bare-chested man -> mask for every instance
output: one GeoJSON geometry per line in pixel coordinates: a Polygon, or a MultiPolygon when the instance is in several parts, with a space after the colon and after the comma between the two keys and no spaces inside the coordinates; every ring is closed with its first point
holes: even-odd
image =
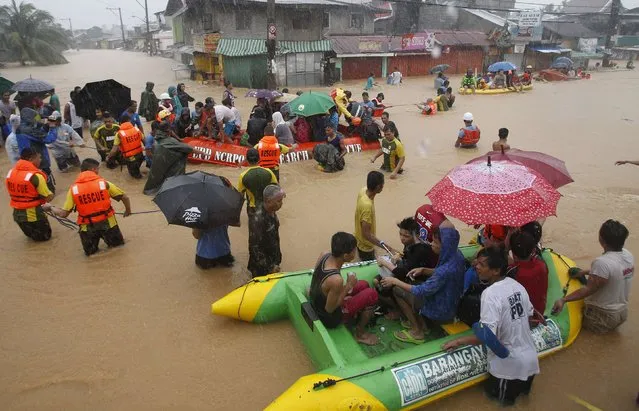
{"type": "Polygon", "coordinates": [[[510,131],[506,128],[500,128],[498,132],[499,140],[492,143],[492,150],[495,151],[505,151],[510,150],[510,146],[507,141],[508,136],[510,131]]]}

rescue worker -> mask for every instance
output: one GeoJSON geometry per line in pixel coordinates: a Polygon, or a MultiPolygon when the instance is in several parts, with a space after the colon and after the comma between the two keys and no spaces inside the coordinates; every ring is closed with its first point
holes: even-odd
{"type": "Polygon", "coordinates": [[[473,94],[476,92],[477,82],[472,70],[468,69],[466,74],[462,79],[462,84],[463,94],[466,94],[467,89],[469,89],[469,88],[473,90],[473,94]]]}
{"type": "Polygon", "coordinates": [[[122,202],[125,206],[124,217],[131,215],[131,207],[129,197],[118,187],[100,177],[98,171],[100,163],[96,159],[88,158],[81,163],[81,173],[69,190],[63,208],[51,207],[51,211],[60,217],[65,218],[75,209],[78,213],[77,223],[80,227],[79,235],[85,254],[89,256],[97,252],[100,239],[104,241],[108,247],[114,247],[124,245],[124,240],[116,219],[114,210],[111,205],[111,199],[122,202]]]}
{"type": "Polygon", "coordinates": [[[133,178],[142,179],[140,168],[144,159],[144,148],[143,135],[139,128],[132,124],[129,117],[126,113],[121,116],[122,123],[119,130],[115,137],[112,149],[107,158],[107,164],[114,158],[122,157],[127,167],[129,173],[133,178]]]}
{"type": "Polygon", "coordinates": [[[350,122],[350,120],[354,115],[349,112],[348,107],[350,102],[345,91],[340,88],[336,88],[331,91],[330,97],[334,100],[338,111],[338,115],[343,115],[346,120],[350,122]]]}
{"type": "Polygon", "coordinates": [[[98,127],[92,136],[95,142],[96,148],[103,162],[106,162],[107,168],[112,169],[117,167],[117,161],[119,158],[112,157],[107,159],[108,154],[113,148],[115,137],[120,129],[119,125],[115,123],[113,118],[109,112],[105,111],[103,114],[103,118],[104,124],[98,127]]]}
{"type": "Polygon", "coordinates": [[[423,115],[435,115],[437,112],[437,105],[435,102],[432,98],[428,98],[424,103],[416,105],[421,111],[423,115]]]}
{"type": "Polygon", "coordinates": [[[259,166],[259,162],[260,158],[258,150],[251,148],[247,151],[246,158],[250,167],[240,174],[237,187],[240,193],[245,193],[247,200],[247,214],[251,215],[263,204],[263,192],[266,187],[271,184],[277,184],[277,178],[273,172],[269,169],[259,166]]]}
{"type": "MultiPolygon", "coordinates": [[[[278,141],[274,134],[274,130],[271,125],[267,125],[264,130],[264,136],[255,147],[258,151],[259,155],[259,166],[271,170],[276,177],[279,183],[279,178],[280,154],[286,154],[290,151],[289,147],[278,143],[278,141]]],[[[293,149],[297,146],[294,144],[293,149]]]]}
{"type": "Polygon", "coordinates": [[[477,126],[473,124],[473,117],[472,113],[468,112],[463,115],[463,119],[465,126],[459,130],[457,141],[456,139],[455,147],[468,148],[475,148],[477,144],[480,139],[480,130],[477,126]]]}
{"type": "Polygon", "coordinates": [[[13,218],[26,236],[37,242],[48,241],[51,237],[51,228],[45,213],[48,208],[42,205],[52,200],[54,196],[47,186],[47,175],[39,169],[41,161],[41,154],[30,148],[24,148],[21,153],[20,158],[9,172],[6,178],[6,187],[10,197],[10,206],[14,209],[13,218]]]}

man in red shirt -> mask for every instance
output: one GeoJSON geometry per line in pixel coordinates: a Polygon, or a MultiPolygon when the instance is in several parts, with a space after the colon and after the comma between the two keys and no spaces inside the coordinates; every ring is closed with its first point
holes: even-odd
{"type": "Polygon", "coordinates": [[[527,232],[517,231],[510,235],[510,246],[514,259],[514,263],[511,267],[517,267],[515,278],[526,290],[534,309],[543,315],[546,307],[548,284],[548,269],[544,261],[537,257],[535,252],[536,242],[532,235],[527,232]]]}

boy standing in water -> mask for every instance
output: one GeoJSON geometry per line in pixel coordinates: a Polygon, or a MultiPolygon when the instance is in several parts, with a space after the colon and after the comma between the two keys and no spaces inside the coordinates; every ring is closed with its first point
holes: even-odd
{"type": "Polygon", "coordinates": [[[492,150],[495,151],[505,151],[510,150],[511,147],[509,145],[507,141],[508,136],[510,131],[506,128],[500,128],[498,132],[498,134],[499,140],[492,143],[492,150]]]}
{"type": "MultiPolygon", "coordinates": [[[[476,270],[481,281],[490,284],[481,294],[481,307],[480,322],[491,330],[502,345],[508,348],[510,354],[505,358],[500,358],[491,350],[487,350],[488,372],[489,376],[485,386],[485,393],[492,399],[498,400],[504,406],[513,405],[519,394],[529,394],[535,374],[540,373],[536,347],[530,331],[529,319],[533,314],[533,308],[525,288],[515,280],[506,276],[508,263],[507,256],[499,247],[489,247],[480,251],[477,257],[476,270]]],[[[478,345],[482,343],[474,334],[449,341],[442,346],[443,350],[453,351],[464,345],[478,345]]]]}

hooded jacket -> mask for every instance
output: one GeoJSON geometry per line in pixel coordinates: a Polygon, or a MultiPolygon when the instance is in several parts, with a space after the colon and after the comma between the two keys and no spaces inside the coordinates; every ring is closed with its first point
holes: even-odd
{"type": "Polygon", "coordinates": [[[47,127],[40,125],[36,120],[37,112],[30,108],[23,108],[20,113],[21,123],[16,132],[16,137],[19,153],[26,148],[30,148],[39,153],[42,159],[39,167],[43,170],[48,170],[51,166],[51,162],[46,145],[55,142],[57,138],[57,133],[50,133],[47,127]]]}
{"type": "Polygon", "coordinates": [[[158,104],[159,100],[153,91],[154,83],[152,82],[147,82],[146,85],[145,91],[142,92],[139,105],[138,112],[139,114],[148,119],[150,118],[154,118],[157,111],[158,104]]]}
{"type": "Polygon", "coordinates": [[[170,86],[168,89],[168,93],[172,100],[174,111],[173,109],[173,113],[181,113],[183,108],[177,92],[177,88],[174,86],[170,86]]]}

